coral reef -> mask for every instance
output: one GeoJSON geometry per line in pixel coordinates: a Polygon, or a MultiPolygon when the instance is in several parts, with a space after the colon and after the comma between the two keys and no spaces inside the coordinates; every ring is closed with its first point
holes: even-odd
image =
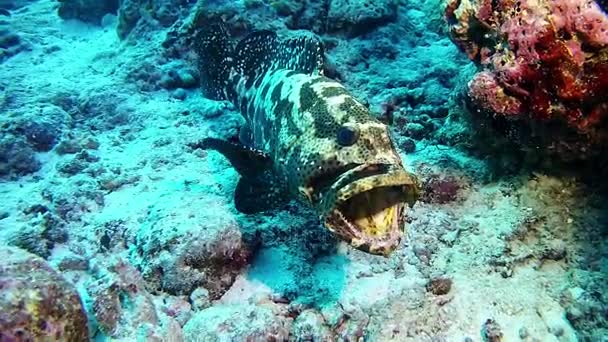
{"type": "Polygon", "coordinates": [[[4,340],[43,340],[52,339],[76,341],[83,341],[89,339],[86,315],[79,297],[73,287],[67,282],[43,260],[18,248],[0,246],[0,337],[4,340]]]}
{"type": "Polygon", "coordinates": [[[527,1],[498,1],[446,0],[445,15],[453,41],[482,69],[468,84],[468,96],[474,115],[479,116],[476,112],[484,112],[493,116],[494,125],[513,138],[521,140],[529,146],[541,146],[545,152],[554,154],[563,159],[587,159],[600,153],[597,145],[605,145],[608,140],[608,133],[605,128],[608,111],[608,103],[602,95],[608,91],[608,16],[593,0],[527,1]]]}

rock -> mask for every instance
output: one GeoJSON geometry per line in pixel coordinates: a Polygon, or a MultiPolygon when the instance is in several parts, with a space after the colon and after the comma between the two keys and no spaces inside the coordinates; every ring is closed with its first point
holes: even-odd
{"type": "Polygon", "coordinates": [[[55,152],[60,155],[71,154],[73,154],[81,151],[83,149],[82,148],[79,142],[75,139],[69,139],[67,140],[63,140],[58,143],[55,149],[55,152]]]}
{"type": "Polygon", "coordinates": [[[416,149],[416,141],[410,138],[405,138],[402,142],[400,146],[405,153],[414,153],[416,149]]]}
{"type": "Polygon", "coordinates": [[[297,341],[330,341],[336,339],[333,335],[321,314],[314,310],[308,309],[300,313],[294,321],[292,333],[297,341]]]}
{"type": "Polygon", "coordinates": [[[29,44],[23,41],[19,35],[10,28],[6,28],[2,27],[4,28],[0,28],[0,63],[6,59],[15,55],[22,51],[29,49],[29,44]]]}
{"type": "Polygon", "coordinates": [[[544,259],[557,261],[563,259],[567,256],[567,252],[566,243],[561,240],[555,240],[557,241],[552,241],[546,246],[542,252],[540,259],[544,259]]]}
{"type": "Polygon", "coordinates": [[[120,258],[116,259],[108,258],[103,278],[88,284],[87,291],[92,300],[92,306],[91,310],[100,330],[111,337],[125,337],[125,340],[134,340],[121,335],[127,333],[124,328],[134,326],[138,327],[146,326],[154,331],[158,331],[159,318],[151,295],[146,291],[141,274],[132,266],[120,258]]]}
{"type": "Polygon", "coordinates": [[[183,88],[187,89],[194,88],[198,87],[198,79],[194,75],[194,73],[185,66],[181,64],[172,63],[167,66],[168,70],[166,72],[162,77],[160,81],[161,86],[166,89],[176,89],[183,88]]]}
{"type": "Polygon", "coordinates": [[[135,26],[140,18],[140,14],[139,7],[140,5],[138,0],[125,0],[121,2],[120,7],[118,11],[118,20],[117,31],[118,35],[121,39],[125,39],[135,26]]]}
{"type": "Polygon", "coordinates": [[[182,249],[170,265],[164,268],[161,280],[163,289],[172,294],[181,295],[188,295],[196,288],[202,286],[208,290],[211,299],[218,299],[230,287],[241,270],[247,263],[250,254],[243,242],[239,231],[235,228],[231,228],[216,235],[207,240],[195,239],[184,245],[182,249]]]}
{"type": "Polygon", "coordinates": [[[131,0],[122,0],[118,12],[118,18],[117,33],[121,39],[125,39],[136,26],[141,23],[155,27],[161,26],[166,28],[174,24],[178,19],[183,10],[186,10],[195,2],[190,0],[157,0],[153,1],[131,0]]]}
{"type": "Polygon", "coordinates": [[[423,124],[410,122],[406,124],[405,129],[405,133],[410,137],[414,139],[419,140],[423,138],[426,134],[426,128],[422,125],[423,124]]]}
{"type": "Polygon", "coordinates": [[[177,88],[179,89],[174,90],[171,95],[174,98],[179,100],[183,100],[186,99],[187,95],[187,94],[185,90],[181,88],[177,88]]]}
{"type": "Polygon", "coordinates": [[[204,288],[201,287],[196,289],[192,292],[190,296],[190,300],[193,310],[200,311],[205,309],[211,306],[211,302],[209,296],[209,292],[204,288]]]}
{"type": "Polygon", "coordinates": [[[35,1],[36,0],[0,0],[0,9],[14,10],[25,6],[35,1]]]}
{"type": "Polygon", "coordinates": [[[89,269],[89,261],[81,256],[70,254],[63,257],[58,264],[57,267],[60,271],[85,271],[89,269]]]}
{"type": "Polygon", "coordinates": [[[518,334],[521,339],[525,339],[530,336],[529,335],[528,329],[525,327],[521,327],[518,332],[518,334]]]}
{"type": "Polygon", "coordinates": [[[423,181],[422,188],[422,194],[421,196],[422,200],[428,203],[435,203],[442,204],[454,201],[458,198],[459,191],[464,187],[461,183],[463,183],[462,179],[449,175],[444,175],[434,174],[423,181]]]}
{"type": "Polygon", "coordinates": [[[24,214],[28,216],[29,220],[21,229],[15,230],[8,240],[9,244],[21,248],[46,259],[50,255],[51,251],[56,243],[65,243],[68,239],[68,234],[64,225],[54,213],[44,206],[36,205],[25,210],[24,214]]]}
{"type": "Polygon", "coordinates": [[[2,246],[0,252],[0,326],[2,340],[12,341],[43,340],[88,341],[87,317],[80,299],[72,285],[68,283],[42,259],[17,248],[2,246]]]}
{"type": "Polygon", "coordinates": [[[5,176],[19,176],[29,174],[37,171],[41,168],[41,164],[36,157],[33,149],[23,140],[12,135],[7,135],[0,139],[0,177],[5,176]]]}
{"type": "Polygon", "coordinates": [[[119,0],[60,0],[60,5],[58,9],[58,15],[63,19],[76,19],[85,22],[97,25],[100,25],[103,17],[108,13],[112,14],[117,12],[119,4],[119,0]]]}
{"type": "Polygon", "coordinates": [[[448,293],[451,289],[452,283],[452,279],[442,277],[432,278],[431,280],[427,285],[427,291],[428,291],[436,295],[444,295],[448,293]]]}
{"type": "Polygon", "coordinates": [[[276,305],[262,305],[258,306],[250,305],[218,305],[196,313],[184,327],[184,338],[188,341],[288,341],[293,319],[281,316],[276,305]]]}
{"type": "Polygon", "coordinates": [[[481,330],[481,334],[484,341],[489,342],[498,342],[502,341],[503,334],[499,325],[492,319],[487,319],[483,325],[481,330]]]}
{"type": "Polygon", "coordinates": [[[45,152],[51,150],[55,145],[61,133],[61,129],[53,124],[53,123],[46,120],[27,122],[22,129],[22,131],[27,140],[36,151],[45,152]]]}
{"type": "Polygon", "coordinates": [[[331,0],[330,2],[327,21],[330,31],[343,31],[352,37],[369,31],[377,27],[391,22],[395,20],[397,16],[397,3],[392,0],[366,0],[362,1],[358,0],[331,0]]]}
{"type": "Polygon", "coordinates": [[[86,169],[90,164],[98,161],[100,158],[86,151],[82,151],[78,153],[73,157],[69,160],[61,162],[57,164],[57,170],[64,174],[68,176],[73,176],[80,173],[86,169]]]}

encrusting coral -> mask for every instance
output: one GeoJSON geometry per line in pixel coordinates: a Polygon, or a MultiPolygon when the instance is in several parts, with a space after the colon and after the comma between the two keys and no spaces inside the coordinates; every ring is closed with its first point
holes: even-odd
{"type": "MultiPolygon", "coordinates": [[[[605,141],[607,133],[604,127],[608,116],[608,99],[605,95],[608,91],[608,17],[596,2],[589,0],[502,0],[498,1],[482,0],[449,0],[445,9],[445,15],[452,39],[481,69],[468,84],[468,97],[474,110],[492,113],[499,118],[524,122],[528,125],[558,125],[592,142],[605,141]]],[[[561,134],[554,134],[550,142],[560,142],[561,134]]]]}

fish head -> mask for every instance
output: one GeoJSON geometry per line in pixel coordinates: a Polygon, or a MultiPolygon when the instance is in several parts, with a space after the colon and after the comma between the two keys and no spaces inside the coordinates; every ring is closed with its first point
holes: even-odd
{"type": "Polygon", "coordinates": [[[388,256],[399,244],[404,232],[406,206],[414,204],[418,197],[418,185],[415,176],[404,169],[401,159],[392,141],[388,127],[377,120],[357,120],[351,119],[343,123],[336,129],[333,144],[326,142],[325,152],[318,156],[321,160],[316,174],[308,180],[304,188],[326,228],[357,249],[373,254],[388,256]]]}

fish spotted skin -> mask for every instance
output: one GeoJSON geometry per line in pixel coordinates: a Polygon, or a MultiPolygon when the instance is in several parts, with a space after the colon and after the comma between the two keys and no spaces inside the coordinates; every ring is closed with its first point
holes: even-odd
{"type": "MultiPolygon", "coordinates": [[[[239,43],[234,51],[230,51],[230,44],[226,42],[225,31],[221,27],[204,33],[200,50],[203,91],[212,98],[230,100],[247,120],[242,139],[248,142],[248,147],[267,156],[272,176],[266,187],[278,187],[284,190],[273,190],[273,195],[284,194],[307,204],[317,212],[326,227],[357,248],[376,254],[388,255],[397,245],[404,225],[401,205],[394,211],[386,211],[397,218],[399,231],[359,227],[344,223],[345,218],[336,209],[355,195],[381,187],[398,187],[399,201],[413,203],[417,197],[417,184],[415,178],[404,170],[401,159],[391,139],[388,127],[372,116],[367,107],[348,92],[343,85],[322,75],[323,47],[316,39],[306,36],[280,42],[274,33],[267,31],[256,32],[239,43]],[[212,50],[213,46],[225,51],[212,50]]],[[[249,186],[239,184],[235,198],[236,203],[240,192],[255,196],[249,186]]],[[[259,188],[265,186],[264,182],[245,172],[241,172],[245,180],[250,179],[259,188]]],[[[230,159],[230,154],[225,147],[222,153],[230,159]]]]}

